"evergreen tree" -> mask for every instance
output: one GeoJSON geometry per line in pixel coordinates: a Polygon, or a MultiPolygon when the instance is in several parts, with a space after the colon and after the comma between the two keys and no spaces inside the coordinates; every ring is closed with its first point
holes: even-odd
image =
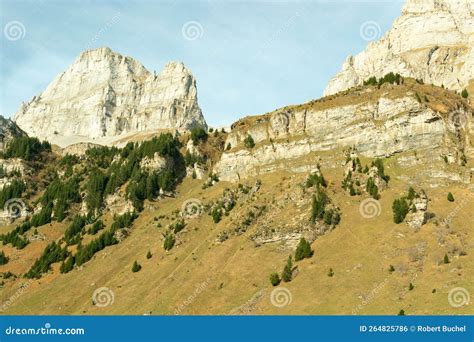
{"type": "Polygon", "coordinates": [[[283,270],[282,276],[282,280],[285,282],[289,282],[292,280],[293,266],[292,257],[291,254],[288,258],[287,262],[283,270]]]}
{"type": "Polygon", "coordinates": [[[334,275],[333,269],[331,268],[330,268],[327,275],[330,277],[333,277],[334,275]]]}
{"type": "Polygon", "coordinates": [[[4,265],[8,263],[9,259],[4,253],[3,251],[0,251],[0,265],[4,265]]]}
{"type": "Polygon", "coordinates": [[[464,98],[468,98],[469,95],[467,89],[463,89],[461,93],[461,96],[464,98]]]}
{"type": "Polygon", "coordinates": [[[449,264],[450,262],[449,258],[447,254],[445,254],[443,261],[444,264],[449,264]]]}
{"type": "Polygon", "coordinates": [[[254,140],[252,136],[248,134],[246,138],[244,140],[244,146],[247,148],[252,149],[255,145],[255,144],[254,140]]]}
{"type": "Polygon", "coordinates": [[[398,224],[402,222],[405,218],[409,210],[409,206],[407,202],[404,198],[399,198],[401,199],[395,199],[393,203],[392,208],[394,216],[394,222],[398,224]]]}
{"type": "Polygon", "coordinates": [[[175,243],[175,239],[172,234],[168,234],[165,239],[164,242],[164,249],[167,250],[171,250],[173,247],[175,243]]]}
{"type": "Polygon", "coordinates": [[[74,268],[75,260],[74,256],[70,255],[66,260],[67,261],[63,261],[60,267],[60,272],[63,273],[67,273],[71,271],[74,268]]]}
{"type": "Polygon", "coordinates": [[[453,202],[454,202],[454,197],[452,193],[450,191],[447,196],[448,201],[453,202]]]}
{"type": "Polygon", "coordinates": [[[152,258],[152,253],[149,251],[148,250],[146,257],[148,259],[152,258]]]}
{"type": "Polygon", "coordinates": [[[313,254],[313,250],[312,252],[310,244],[306,239],[302,238],[301,238],[299,243],[295,252],[295,261],[299,261],[305,258],[310,258],[313,254]]]}
{"type": "Polygon", "coordinates": [[[141,270],[141,265],[137,263],[139,262],[135,261],[134,262],[132,268],[132,272],[136,273],[137,272],[141,270]]]}

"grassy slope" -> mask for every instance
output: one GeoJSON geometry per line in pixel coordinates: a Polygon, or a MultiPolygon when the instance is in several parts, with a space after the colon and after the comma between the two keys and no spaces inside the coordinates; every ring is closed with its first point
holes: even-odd
{"type": "MultiPolygon", "coordinates": [[[[107,247],[81,268],[60,276],[57,263],[52,272],[32,284],[8,307],[7,314],[170,314],[183,304],[180,314],[228,314],[237,307],[251,303],[254,296],[259,293],[264,294],[250,306],[250,312],[257,314],[396,314],[403,308],[407,314],[473,314],[473,304],[456,309],[450,306],[447,299],[449,290],[460,285],[474,295],[470,271],[474,268],[471,212],[474,207],[474,196],[468,196],[473,191],[457,185],[437,188],[424,187],[430,199],[430,209],[440,220],[456,209],[451,229],[444,231],[432,222],[415,232],[405,224],[395,225],[392,219],[391,203],[407,190],[408,184],[397,177],[402,176],[412,177],[418,170],[400,167],[392,157],[388,162],[386,171],[392,178],[389,189],[382,193],[380,216],[372,219],[363,218],[359,212],[359,204],[367,195],[351,197],[344,193],[340,187],[342,153],[327,169],[323,160],[323,173],[330,182],[329,194],[342,211],[342,222],[335,230],[319,238],[312,244],[315,254],[312,258],[297,263],[299,272],[293,282],[281,284],[292,292],[292,303],[284,308],[277,308],[270,303],[271,286],[267,277],[274,271],[281,271],[289,252],[276,243],[256,248],[248,238],[260,224],[277,225],[292,221],[299,215],[310,215],[310,196],[300,207],[289,201],[281,210],[272,205],[274,198],[280,198],[303,181],[306,175],[288,175],[277,173],[261,177],[263,184],[255,200],[239,203],[229,216],[216,225],[208,215],[189,221],[188,226],[179,235],[179,244],[169,252],[164,252],[162,235],[169,220],[162,220],[163,227],[158,229],[153,218],[163,214],[169,216],[189,198],[198,198],[204,203],[220,196],[225,188],[237,185],[222,182],[205,190],[201,190],[202,181],[187,179],[178,187],[178,196],[154,203],[155,208],[144,211],[134,224],[132,234],[118,245],[107,247]],[[266,204],[271,209],[247,233],[230,239],[221,244],[215,244],[217,233],[225,229],[253,204],[266,204]],[[103,286],[110,288],[115,294],[114,304],[105,307],[92,306],[93,290],[103,286]],[[468,254],[464,256],[452,256],[450,265],[438,264],[445,254],[461,247],[468,254]],[[143,268],[139,273],[131,273],[133,260],[138,260],[143,268]],[[447,191],[452,191],[457,201],[451,203],[446,200],[447,191]],[[327,277],[328,268],[334,268],[335,277],[327,277]],[[388,268],[391,263],[397,271],[389,275],[388,268]],[[150,260],[144,257],[149,249],[154,254],[150,260]],[[410,281],[416,286],[412,291],[407,291],[410,281]]],[[[22,251],[5,248],[7,255],[12,255],[12,262],[0,267],[0,271],[24,272],[42,250],[46,241],[32,242],[22,251]]],[[[27,279],[8,281],[0,291],[0,303],[7,301],[27,279]]],[[[49,239],[59,237],[65,225],[39,228],[49,239]]]]}

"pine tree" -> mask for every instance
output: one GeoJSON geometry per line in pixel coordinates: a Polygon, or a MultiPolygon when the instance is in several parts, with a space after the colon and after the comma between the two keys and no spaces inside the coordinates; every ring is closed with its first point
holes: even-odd
{"type": "Polygon", "coordinates": [[[152,257],[152,253],[149,251],[148,250],[146,257],[148,259],[150,259],[152,257]]]}
{"type": "Polygon", "coordinates": [[[307,239],[301,238],[299,243],[295,252],[295,261],[299,261],[305,258],[310,258],[313,254],[313,252],[309,243],[309,242],[305,240],[307,239]]]}
{"type": "Polygon", "coordinates": [[[0,251],[0,265],[3,265],[8,263],[9,259],[4,253],[3,251],[0,251]]]}
{"type": "Polygon", "coordinates": [[[448,201],[453,202],[454,202],[454,197],[452,193],[450,191],[447,196],[448,201]]]}
{"type": "Polygon", "coordinates": [[[443,261],[444,264],[449,264],[450,262],[449,258],[447,254],[445,254],[443,261]]]}
{"type": "Polygon", "coordinates": [[[393,273],[395,270],[394,266],[392,265],[390,265],[389,268],[389,273],[393,273]]]}
{"type": "Polygon", "coordinates": [[[67,261],[63,261],[60,268],[60,272],[63,273],[67,273],[73,269],[74,267],[75,260],[74,256],[70,255],[66,260],[67,261]]]}
{"type": "Polygon", "coordinates": [[[333,277],[334,276],[334,272],[332,268],[330,268],[327,275],[330,277],[333,277]]]}
{"type": "Polygon", "coordinates": [[[405,311],[402,309],[401,309],[398,314],[398,316],[405,316],[405,311]]]}
{"type": "Polygon", "coordinates": [[[463,98],[467,98],[469,95],[467,89],[463,89],[461,93],[461,95],[463,98]]]}
{"type": "Polygon", "coordinates": [[[288,258],[287,262],[283,270],[282,276],[282,280],[286,282],[290,282],[292,279],[293,264],[291,254],[288,258]]]}
{"type": "Polygon", "coordinates": [[[164,241],[164,249],[167,250],[171,250],[173,247],[175,243],[175,237],[174,239],[173,235],[169,234],[170,235],[167,235],[164,241]]]}
{"type": "Polygon", "coordinates": [[[414,286],[410,281],[409,285],[408,290],[411,291],[414,289],[414,286]]]}
{"type": "Polygon", "coordinates": [[[134,263],[132,267],[132,272],[136,273],[137,272],[141,270],[141,265],[137,263],[139,262],[135,261],[134,262],[134,263]]]}

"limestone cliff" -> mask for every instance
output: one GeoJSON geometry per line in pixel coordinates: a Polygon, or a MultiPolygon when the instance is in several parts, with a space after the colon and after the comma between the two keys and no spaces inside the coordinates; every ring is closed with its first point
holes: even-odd
{"type": "Polygon", "coordinates": [[[20,107],[13,120],[30,135],[54,142],[61,141],[60,145],[67,145],[69,140],[74,143],[102,137],[108,137],[160,129],[187,129],[197,126],[207,127],[198,104],[196,82],[192,74],[182,63],[172,62],[167,64],[160,74],[151,73],[141,64],[132,58],[123,56],[107,48],[86,51],[64,72],[55,78],[45,91],[20,107]]]}
{"type": "Polygon", "coordinates": [[[343,65],[342,70],[331,79],[324,93],[326,95],[333,94],[354,86],[360,85],[371,76],[381,77],[390,72],[398,73],[403,76],[421,79],[425,82],[446,87],[450,89],[459,91],[467,87],[474,78],[474,2],[470,0],[408,0],[403,9],[402,14],[393,24],[392,28],[378,41],[369,43],[366,50],[353,57],[349,56],[343,65]]]}

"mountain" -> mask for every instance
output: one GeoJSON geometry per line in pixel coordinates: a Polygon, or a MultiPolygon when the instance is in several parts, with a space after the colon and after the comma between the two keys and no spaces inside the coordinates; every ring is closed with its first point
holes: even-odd
{"type": "MultiPolygon", "coordinates": [[[[422,80],[426,83],[434,84],[439,86],[443,85],[449,89],[459,91],[473,85],[474,73],[474,2],[470,0],[408,0],[403,8],[401,16],[395,20],[391,29],[378,41],[369,43],[366,50],[355,56],[349,56],[344,63],[341,71],[332,78],[323,94],[328,95],[359,85],[372,76],[381,77],[390,72],[398,73],[406,77],[411,77],[422,80]]],[[[381,28],[371,27],[376,30],[381,28]]]]}
{"type": "Polygon", "coordinates": [[[13,139],[17,137],[26,136],[27,134],[17,126],[14,122],[9,119],[5,119],[4,117],[0,115],[0,150],[1,150],[13,139]]]}
{"type": "MultiPolygon", "coordinates": [[[[140,135],[141,143],[105,147],[88,141],[59,150],[29,137],[18,140],[0,162],[24,163],[24,171],[6,170],[0,180],[6,187],[0,190],[0,207],[4,207],[7,224],[0,225],[0,253],[0,312],[7,314],[134,314],[138,315],[207,314],[258,314],[395,315],[403,311],[408,315],[434,314],[467,315],[474,313],[468,297],[474,290],[470,272],[474,267],[474,246],[472,242],[472,213],[474,209],[474,113],[472,99],[450,89],[415,78],[393,74],[391,69],[369,73],[370,81],[306,103],[288,106],[260,115],[241,118],[229,130],[198,130],[176,134],[154,132],[125,138],[126,142],[140,135]]],[[[453,70],[457,79],[471,80],[452,65],[457,59],[446,58],[446,70],[453,70]]],[[[141,67],[128,59],[130,75],[147,74],[141,67]]],[[[405,8],[413,12],[427,8],[410,0],[405,8]]],[[[72,108],[80,108],[91,99],[81,98],[72,108]]],[[[444,31],[436,39],[447,40],[450,33],[444,31]]],[[[100,57],[109,50],[92,51],[100,57]]],[[[429,24],[431,16],[419,18],[429,24]]],[[[116,110],[122,110],[121,102],[116,102],[116,110]]],[[[88,86],[95,88],[92,75],[88,86]]],[[[444,2],[436,1],[436,11],[444,2]]],[[[81,118],[70,118],[82,125],[81,118]]]]}
{"type": "Polygon", "coordinates": [[[196,126],[207,127],[197,100],[196,80],[191,73],[182,63],[169,62],[158,75],[150,72],[141,64],[132,58],[123,56],[106,47],[83,52],[68,69],[56,77],[44,92],[23,105],[14,116],[15,123],[29,134],[62,145],[106,137],[112,137],[146,131],[165,129],[189,129],[196,126]]]}

